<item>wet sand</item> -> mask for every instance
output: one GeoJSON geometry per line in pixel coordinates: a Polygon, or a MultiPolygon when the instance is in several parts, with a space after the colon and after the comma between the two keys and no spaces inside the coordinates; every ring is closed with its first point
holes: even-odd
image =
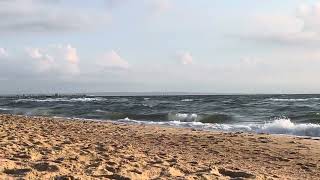
{"type": "Polygon", "coordinates": [[[0,179],[114,179],[320,179],[320,141],[306,138],[261,134],[211,132],[196,130],[154,126],[119,124],[107,122],[100,122],[56,119],[39,117],[27,117],[7,115],[0,115],[0,179]]]}

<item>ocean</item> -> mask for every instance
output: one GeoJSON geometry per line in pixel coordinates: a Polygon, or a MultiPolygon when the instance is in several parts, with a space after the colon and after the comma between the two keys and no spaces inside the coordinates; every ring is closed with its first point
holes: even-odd
{"type": "Polygon", "coordinates": [[[77,95],[51,96],[0,96],[0,113],[34,116],[61,117],[73,119],[111,120],[116,122],[127,123],[150,124],[179,127],[185,127],[198,129],[231,132],[249,132],[292,135],[303,136],[320,137],[320,95],[181,95],[145,96],[111,96],[77,95]]]}

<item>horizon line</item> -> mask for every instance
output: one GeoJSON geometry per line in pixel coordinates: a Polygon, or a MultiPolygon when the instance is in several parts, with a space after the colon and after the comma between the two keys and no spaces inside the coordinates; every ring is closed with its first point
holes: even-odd
{"type": "Polygon", "coordinates": [[[111,92],[64,92],[58,93],[60,92],[51,93],[53,92],[43,93],[0,93],[0,96],[24,96],[22,95],[29,96],[41,96],[68,95],[73,95],[94,96],[159,96],[174,96],[193,95],[319,95],[320,93],[245,93],[241,92],[237,93],[223,93],[215,92],[217,93],[209,92],[196,92],[164,91],[133,91],[127,92],[123,91],[115,92],[117,91],[113,91],[111,92]]]}

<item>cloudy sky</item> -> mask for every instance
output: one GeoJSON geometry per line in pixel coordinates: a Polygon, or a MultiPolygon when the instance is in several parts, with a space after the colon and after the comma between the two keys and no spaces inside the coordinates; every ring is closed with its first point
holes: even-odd
{"type": "Polygon", "coordinates": [[[102,92],[112,92],[116,91],[127,92],[137,91],[141,92],[162,91],[229,93],[320,93],[320,0],[270,0],[266,1],[248,0],[92,0],[0,0],[0,93],[102,92]]]}

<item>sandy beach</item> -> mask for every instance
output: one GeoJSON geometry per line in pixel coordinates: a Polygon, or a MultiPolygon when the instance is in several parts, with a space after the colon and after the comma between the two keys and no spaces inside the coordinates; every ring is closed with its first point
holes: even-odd
{"type": "Polygon", "coordinates": [[[118,124],[107,122],[102,122],[56,119],[40,117],[28,117],[8,115],[0,115],[0,179],[116,179],[320,179],[320,141],[308,138],[261,134],[233,133],[211,132],[187,129],[140,125],[118,124]]]}

